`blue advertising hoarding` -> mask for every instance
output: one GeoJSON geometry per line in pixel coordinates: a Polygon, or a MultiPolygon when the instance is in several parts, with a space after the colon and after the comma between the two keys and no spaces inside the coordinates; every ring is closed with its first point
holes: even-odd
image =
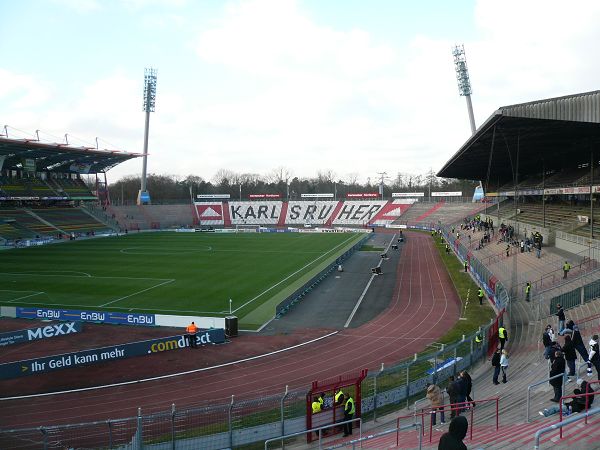
{"type": "Polygon", "coordinates": [[[74,321],[97,322],[112,324],[118,324],[142,326],[155,326],[156,322],[154,314],[147,314],[116,312],[95,311],[81,310],[71,310],[44,308],[16,307],[16,318],[40,319],[44,319],[68,321],[74,321]]]}
{"type": "MultiPolygon", "coordinates": [[[[51,356],[0,364],[0,379],[9,379],[54,371],[69,368],[105,362],[174,350],[185,349],[188,345],[187,339],[180,335],[118,345],[56,355],[51,356]]],[[[225,342],[225,334],[223,329],[212,329],[198,332],[196,336],[198,345],[220,344],[225,342]]]]}
{"type": "Polygon", "coordinates": [[[49,325],[42,327],[33,328],[0,333],[0,347],[42,339],[48,338],[80,332],[82,329],[82,324],[79,322],[67,322],[65,323],[61,323],[49,325]]]}

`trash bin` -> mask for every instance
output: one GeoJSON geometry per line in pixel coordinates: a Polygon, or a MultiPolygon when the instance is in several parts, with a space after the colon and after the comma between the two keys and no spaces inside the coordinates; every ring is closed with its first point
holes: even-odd
{"type": "Polygon", "coordinates": [[[237,337],[238,335],[238,320],[237,316],[226,316],[225,319],[225,333],[227,337],[237,337]]]}

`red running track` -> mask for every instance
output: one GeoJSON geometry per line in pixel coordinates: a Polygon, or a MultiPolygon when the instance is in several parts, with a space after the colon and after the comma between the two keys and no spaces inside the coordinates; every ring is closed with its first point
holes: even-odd
{"type": "MultiPolygon", "coordinates": [[[[389,307],[371,322],[355,329],[345,329],[334,336],[290,351],[260,359],[189,375],[125,386],[73,393],[55,394],[42,397],[0,401],[0,424],[3,429],[85,422],[135,416],[139,406],[145,414],[158,411],[168,411],[174,402],[179,410],[200,405],[227,403],[233,394],[239,399],[255,398],[265,393],[283,392],[287,384],[291,389],[309,386],[314,379],[326,379],[365,368],[378,369],[383,362],[388,366],[423,349],[442,335],[456,322],[460,312],[460,301],[430,236],[423,233],[407,232],[407,237],[397,269],[399,275],[389,307]]],[[[363,303],[360,308],[369,306],[363,303]]]]}

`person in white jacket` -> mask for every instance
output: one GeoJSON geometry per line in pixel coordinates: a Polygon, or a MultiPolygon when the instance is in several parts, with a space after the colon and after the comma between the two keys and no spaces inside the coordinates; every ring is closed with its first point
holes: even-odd
{"type": "Polygon", "coordinates": [[[501,358],[500,359],[500,363],[502,374],[502,383],[506,383],[507,379],[506,372],[509,365],[508,353],[507,350],[502,350],[501,358]]]}
{"type": "Polygon", "coordinates": [[[589,357],[587,362],[588,364],[587,372],[588,376],[592,376],[592,364],[595,368],[598,376],[600,379],[600,358],[599,339],[598,335],[593,335],[589,342],[589,357]]]}

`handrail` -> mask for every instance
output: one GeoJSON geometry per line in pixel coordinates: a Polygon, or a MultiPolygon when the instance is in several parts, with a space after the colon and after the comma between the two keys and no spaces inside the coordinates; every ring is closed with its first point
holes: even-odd
{"type": "Polygon", "coordinates": [[[333,450],[339,448],[345,447],[352,444],[352,449],[354,450],[356,444],[362,445],[363,442],[376,438],[390,434],[396,432],[403,431],[410,428],[416,428],[418,432],[419,446],[419,450],[423,449],[422,448],[422,433],[420,429],[423,425],[416,423],[404,425],[399,428],[395,428],[378,433],[372,434],[358,439],[352,440],[348,442],[339,443],[333,446],[327,448],[324,450],[333,450]]]}
{"type": "Polygon", "coordinates": [[[318,444],[318,448],[321,449],[322,439],[322,430],[334,427],[338,427],[341,425],[358,421],[359,423],[359,435],[362,439],[362,418],[358,417],[360,418],[356,418],[344,421],[337,422],[332,424],[328,424],[321,427],[311,429],[289,434],[276,437],[265,440],[264,445],[265,450],[268,450],[268,444],[271,442],[283,440],[288,438],[302,435],[306,435],[307,433],[318,432],[319,436],[318,444]]]}
{"type": "MultiPolygon", "coordinates": [[[[562,412],[563,400],[569,398],[586,397],[586,407],[585,409],[587,413],[589,405],[588,400],[589,396],[595,396],[596,394],[600,394],[600,391],[594,391],[590,392],[587,392],[579,394],[574,394],[567,396],[563,395],[560,399],[559,404],[560,422],[562,422],[562,416],[563,416],[562,412]]],[[[600,380],[596,380],[588,382],[588,386],[591,386],[593,384],[599,384],[600,380]]],[[[562,434],[562,426],[560,432],[560,438],[562,439],[563,435],[562,434]]],[[[587,423],[587,417],[586,419],[586,425],[587,423]]]]}
{"type": "Polygon", "coordinates": [[[530,424],[530,396],[532,388],[548,382],[554,379],[562,376],[563,378],[562,388],[564,393],[567,375],[566,371],[561,374],[558,374],[548,378],[540,381],[528,386],[527,390],[526,407],[526,422],[530,424]]]}
{"type": "MultiPolygon", "coordinates": [[[[463,407],[473,406],[470,409],[471,416],[470,437],[472,441],[473,433],[473,416],[474,406],[479,403],[495,402],[496,406],[496,430],[499,430],[499,401],[500,397],[492,397],[488,398],[447,404],[426,408],[422,408],[419,413],[415,411],[412,415],[399,416],[396,420],[397,428],[400,427],[400,420],[414,417],[414,423],[416,423],[416,417],[421,416],[421,427],[423,434],[425,429],[425,415],[430,415],[429,426],[429,442],[432,443],[432,438],[433,424],[431,418],[434,407],[436,413],[439,411],[446,411],[447,408],[451,411],[455,410],[459,410],[463,407]]],[[[398,440],[399,436],[397,433],[397,447],[399,444],[398,440]]]]}
{"type": "Polygon", "coordinates": [[[539,450],[540,446],[540,440],[542,435],[555,430],[558,428],[560,429],[562,435],[562,428],[566,425],[570,424],[583,419],[587,419],[588,416],[594,415],[600,412],[600,408],[595,408],[584,413],[573,416],[563,422],[560,422],[538,430],[535,434],[534,450],[539,450]]]}

